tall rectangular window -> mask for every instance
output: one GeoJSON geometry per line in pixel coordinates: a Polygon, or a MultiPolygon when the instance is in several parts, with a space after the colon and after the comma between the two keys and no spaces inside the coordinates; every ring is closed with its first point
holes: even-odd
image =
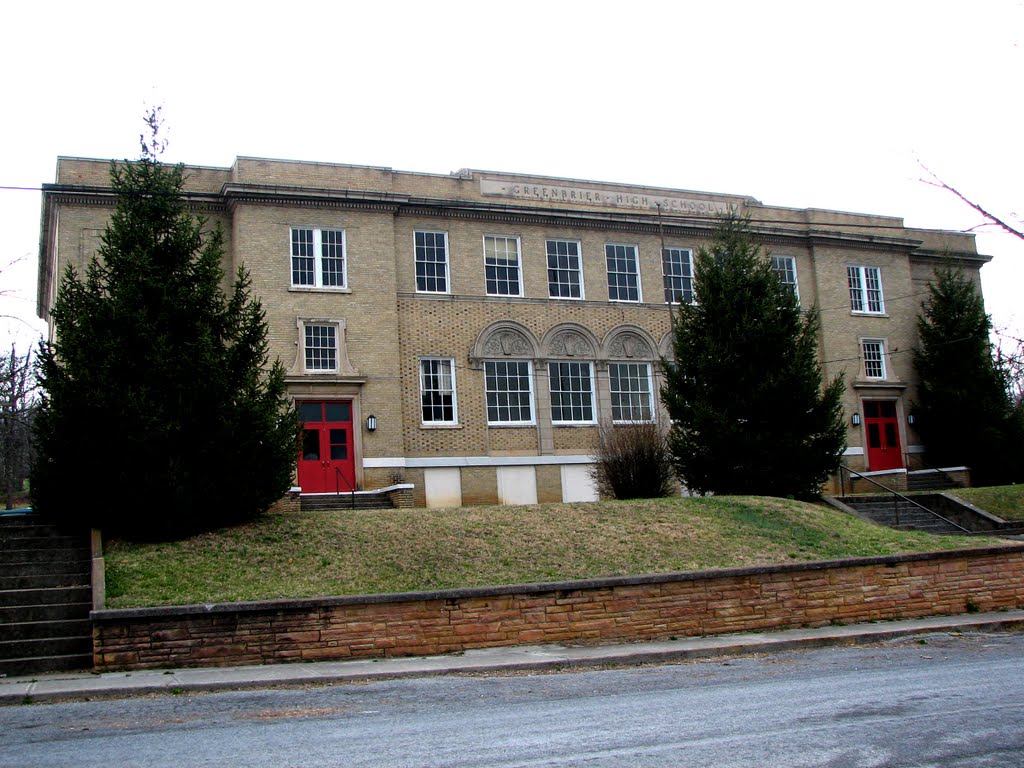
{"type": "Polygon", "coordinates": [[[671,304],[685,303],[689,304],[693,303],[692,251],[688,249],[678,248],[664,248],[662,252],[663,276],[665,302],[671,304]]]}
{"type": "Polygon", "coordinates": [[[795,260],[792,256],[773,256],[771,258],[773,271],[778,275],[781,284],[789,289],[799,298],[795,260]]]}
{"type": "Polygon", "coordinates": [[[851,307],[851,311],[875,314],[884,314],[884,306],[880,271],[879,267],[859,266],[852,265],[847,267],[851,307]]]}
{"type": "Polygon", "coordinates": [[[579,241],[567,240],[547,240],[546,245],[549,293],[550,298],[568,298],[579,299],[583,298],[582,268],[579,241]]]}
{"type": "Polygon", "coordinates": [[[420,364],[421,417],[423,424],[457,424],[457,408],[456,404],[454,360],[443,358],[422,358],[420,364]]]}
{"type": "Polygon", "coordinates": [[[649,422],[653,420],[652,394],[650,365],[646,363],[609,363],[610,394],[613,422],[649,422]]]}
{"type": "Polygon", "coordinates": [[[637,248],[635,245],[606,244],[606,262],[607,268],[609,301],[640,302],[641,298],[637,248]]]}
{"type": "Polygon", "coordinates": [[[416,289],[418,292],[437,293],[448,293],[448,248],[446,232],[416,231],[414,234],[415,252],[416,289]]]}
{"type": "Polygon", "coordinates": [[[510,360],[484,361],[487,419],[489,424],[518,425],[533,424],[532,403],[532,386],[531,365],[529,361],[510,360]]]}
{"type": "Polygon", "coordinates": [[[522,296],[520,273],[519,241],[517,237],[496,236],[486,235],[484,240],[485,278],[487,295],[496,296],[522,296]]]}
{"type": "Polygon", "coordinates": [[[886,378],[885,367],[885,348],[883,340],[873,339],[864,339],[861,341],[864,372],[865,377],[871,379],[882,379],[886,378]]]}
{"type": "Polygon", "coordinates": [[[549,362],[549,380],[551,403],[551,418],[553,423],[594,423],[593,392],[591,366],[590,362],[549,362]]]}
{"type": "Polygon", "coordinates": [[[331,372],[337,370],[337,327],[332,325],[305,324],[304,329],[304,358],[306,370],[316,372],[331,372]]]}
{"type": "Polygon", "coordinates": [[[291,285],[295,287],[346,288],[345,231],[336,229],[294,228],[290,229],[291,255],[291,285]]]}

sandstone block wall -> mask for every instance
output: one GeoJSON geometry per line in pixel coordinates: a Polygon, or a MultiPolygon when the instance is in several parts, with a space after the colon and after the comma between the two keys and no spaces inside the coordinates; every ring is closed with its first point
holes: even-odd
{"type": "Polygon", "coordinates": [[[1024,545],[962,551],[609,579],[416,593],[94,612],[94,663],[98,670],[234,665],[453,653],[475,648],[524,644],[616,642],[895,619],[1024,607],[1024,545]]]}

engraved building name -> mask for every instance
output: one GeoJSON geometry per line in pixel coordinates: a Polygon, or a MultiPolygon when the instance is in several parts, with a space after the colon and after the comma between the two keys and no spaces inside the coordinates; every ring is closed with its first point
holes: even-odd
{"type": "Polygon", "coordinates": [[[571,186],[561,186],[488,179],[480,179],[480,190],[482,195],[504,196],[521,199],[588,204],[650,210],[660,210],[667,213],[718,215],[729,213],[731,205],[723,202],[655,194],[623,192],[571,186]]]}

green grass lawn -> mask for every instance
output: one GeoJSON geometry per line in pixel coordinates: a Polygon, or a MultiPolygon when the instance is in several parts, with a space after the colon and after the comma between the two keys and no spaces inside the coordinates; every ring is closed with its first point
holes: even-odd
{"type": "Polygon", "coordinates": [[[877,526],[826,507],[789,500],[754,497],[717,497],[514,507],[500,506],[434,510],[423,509],[272,514],[244,526],[217,531],[175,543],[145,544],[112,541],[106,545],[107,607],[117,608],[332,595],[379,593],[561,580],[939,550],[991,544],[1000,540],[901,532],[877,526]]]}
{"type": "Polygon", "coordinates": [[[957,496],[1005,520],[1024,520],[1024,484],[1015,485],[956,489],[950,490],[949,494],[957,496]]]}

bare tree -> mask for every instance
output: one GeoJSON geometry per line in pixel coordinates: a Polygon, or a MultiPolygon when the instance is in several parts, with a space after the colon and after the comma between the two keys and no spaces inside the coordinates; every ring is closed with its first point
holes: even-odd
{"type": "Polygon", "coordinates": [[[28,474],[31,454],[31,422],[35,404],[36,385],[31,350],[22,355],[18,354],[13,344],[9,355],[0,355],[0,485],[3,491],[6,509],[13,509],[16,494],[20,492],[24,481],[28,474]]]}

